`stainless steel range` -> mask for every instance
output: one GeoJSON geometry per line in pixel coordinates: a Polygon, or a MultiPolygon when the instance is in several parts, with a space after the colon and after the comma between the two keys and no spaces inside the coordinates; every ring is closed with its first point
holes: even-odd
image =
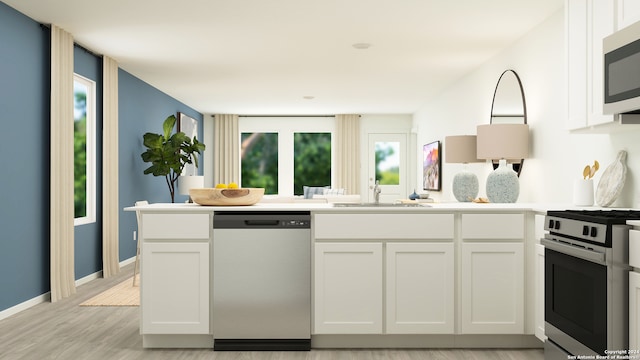
{"type": "Polygon", "coordinates": [[[545,235],[541,242],[545,247],[545,332],[548,338],[545,344],[545,359],[567,359],[569,355],[576,356],[590,356],[605,355],[611,351],[628,349],[628,278],[629,264],[628,242],[629,226],[625,224],[627,220],[640,219],[640,211],[604,210],[569,210],[565,211],[549,211],[545,219],[545,235]]]}

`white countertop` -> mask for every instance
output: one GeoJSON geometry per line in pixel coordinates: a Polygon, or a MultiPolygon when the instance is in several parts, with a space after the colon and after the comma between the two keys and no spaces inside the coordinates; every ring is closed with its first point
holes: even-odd
{"type": "Polygon", "coordinates": [[[135,211],[140,210],[152,212],[200,212],[223,211],[297,211],[366,212],[426,212],[455,211],[509,211],[531,211],[541,213],[551,210],[581,209],[585,210],[596,209],[592,207],[579,207],[569,204],[556,204],[512,203],[508,204],[500,203],[462,203],[458,202],[442,203],[430,203],[417,207],[337,207],[330,203],[300,202],[298,203],[260,203],[249,206],[203,206],[196,204],[181,203],[177,204],[167,203],[156,203],[138,207],[133,206],[124,208],[125,211],[135,211]]]}

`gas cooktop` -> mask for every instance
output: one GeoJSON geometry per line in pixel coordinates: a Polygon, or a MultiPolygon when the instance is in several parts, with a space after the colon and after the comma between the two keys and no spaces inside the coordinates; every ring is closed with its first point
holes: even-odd
{"type": "Polygon", "coordinates": [[[640,211],[634,210],[564,210],[562,211],[548,211],[547,216],[584,221],[595,223],[608,225],[625,224],[627,220],[640,220],[640,211]]]}

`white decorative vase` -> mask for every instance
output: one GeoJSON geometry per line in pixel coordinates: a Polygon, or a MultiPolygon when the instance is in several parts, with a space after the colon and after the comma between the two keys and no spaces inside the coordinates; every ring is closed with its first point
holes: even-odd
{"type": "Polygon", "coordinates": [[[574,183],[574,190],[573,197],[574,205],[579,206],[592,206],[594,203],[594,187],[592,179],[577,179],[574,183]]]}
{"type": "Polygon", "coordinates": [[[463,171],[458,173],[454,176],[452,187],[453,193],[455,198],[460,202],[469,202],[476,198],[478,194],[479,190],[479,184],[477,176],[473,173],[467,171],[463,171]]]}
{"type": "Polygon", "coordinates": [[[486,191],[489,201],[493,203],[514,203],[517,201],[519,194],[519,184],[518,177],[515,171],[508,167],[505,159],[500,159],[498,168],[489,174],[486,185],[486,191]]]}

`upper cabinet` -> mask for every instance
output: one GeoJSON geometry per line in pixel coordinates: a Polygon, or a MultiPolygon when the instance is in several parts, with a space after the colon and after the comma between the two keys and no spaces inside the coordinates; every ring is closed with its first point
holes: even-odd
{"type": "Polygon", "coordinates": [[[603,78],[602,63],[602,39],[614,32],[615,19],[614,14],[614,2],[607,0],[566,0],[566,21],[567,77],[568,128],[573,131],[615,121],[613,115],[603,115],[602,107],[603,101],[602,84],[603,78]]]}
{"type": "Polygon", "coordinates": [[[640,2],[636,0],[617,0],[617,29],[621,29],[638,21],[640,21],[640,2]]]}
{"type": "Polygon", "coordinates": [[[618,115],[603,114],[603,38],[626,26],[640,20],[640,3],[636,0],[565,0],[567,91],[567,99],[568,111],[567,126],[570,131],[607,132],[613,131],[621,123],[618,115]]]}

